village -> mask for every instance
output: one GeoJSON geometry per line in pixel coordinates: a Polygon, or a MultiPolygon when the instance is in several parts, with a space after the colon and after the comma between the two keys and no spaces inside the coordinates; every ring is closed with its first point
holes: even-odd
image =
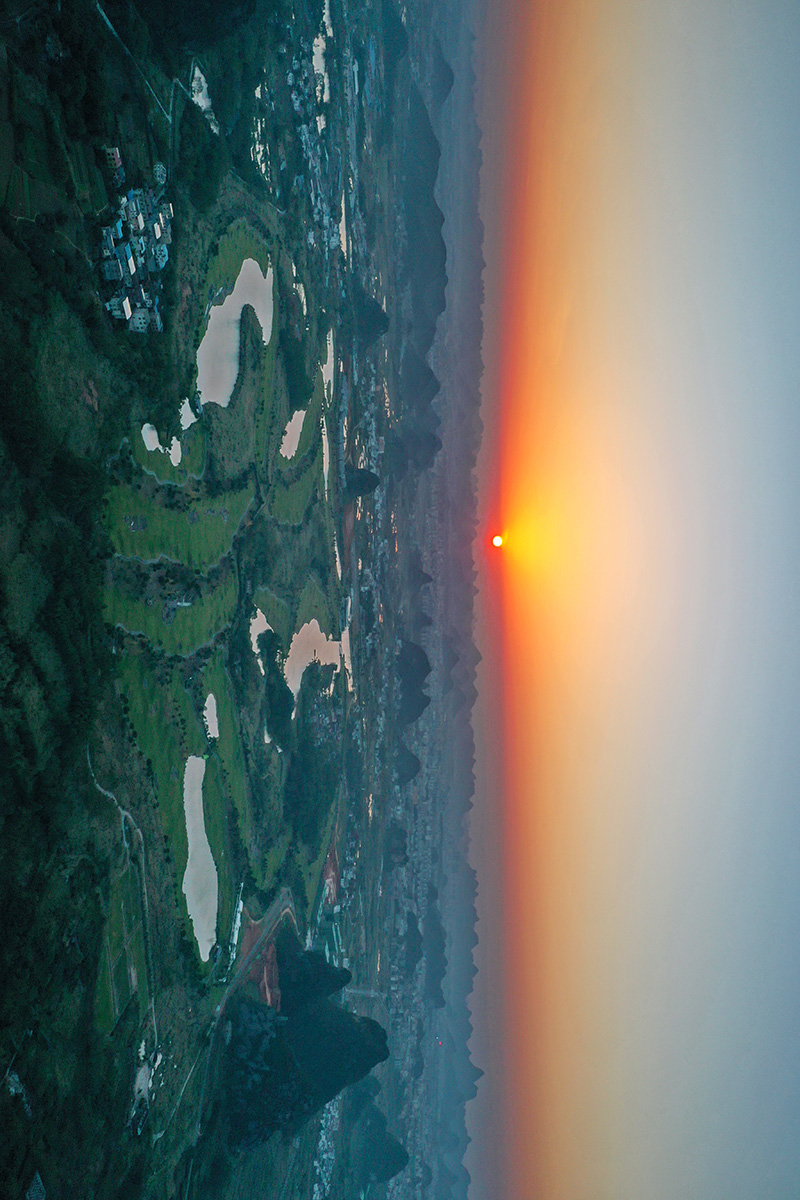
{"type": "MultiPolygon", "coordinates": [[[[101,226],[99,267],[102,281],[104,306],[113,318],[127,323],[128,330],[133,333],[163,332],[163,318],[160,308],[162,285],[161,273],[167,264],[172,237],[173,205],[165,196],[167,168],[159,161],[153,169],[153,185],[135,188],[119,194],[117,210],[111,221],[101,226]]],[[[107,146],[102,149],[115,187],[119,189],[125,182],[125,169],[118,146],[107,146]]]]}

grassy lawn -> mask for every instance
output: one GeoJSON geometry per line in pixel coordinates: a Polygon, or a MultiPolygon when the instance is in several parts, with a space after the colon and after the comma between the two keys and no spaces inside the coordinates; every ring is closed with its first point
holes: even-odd
{"type": "Polygon", "coordinates": [[[321,840],[321,847],[314,859],[309,860],[306,853],[298,854],[300,865],[304,880],[307,900],[307,909],[305,914],[306,924],[310,922],[313,911],[322,874],[338,812],[338,802],[332,805],[321,840]]]}
{"type": "MultiPolygon", "coordinates": [[[[186,761],[190,755],[206,757],[206,768],[203,784],[203,802],[206,833],[217,870],[219,883],[218,928],[221,939],[227,938],[232,918],[234,882],[231,877],[226,826],[226,814],[229,797],[221,756],[210,754],[204,726],[198,715],[195,699],[185,686],[178,663],[162,661],[153,667],[145,655],[131,652],[121,660],[120,683],[128,700],[130,716],[140,749],[151,764],[162,824],[174,860],[174,881],[179,909],[186,924],[191,942],[195,944],[182,887],[188,856],[188,846],[183,799],[183,784],[186,761]]],[[[220,733],[230,729],[233,713],[230,696],[224,693],[218,671],[223,669],[220,655],[216,670],[211,672],[220,720],[220,733]]]]}
{"type": "MultiPolygon", "coordinates": [[[[321,435],[321,420],[324,398],[324,388],[321,371],[318,369],[312,395],[307,408],[297,448],[293,456],[287,458],[279,451],[275,459],[275,464],[284,470],[299,463],[316,444],[321,435]]],[[[286,427],[281,433],[281,441],[286,427]]]]}
{"type": "MultiPolygon", "coordinates": [[[[273,428],[277,420],[275,410],[275,337],[264,347],[260,334],[255,331],[254,322],[249,319],[245,323],[246,336],[243,340],[236,383],[228,407],[206,404],[204,414],[209,452],[209,474],[218,481],[238,479],[243,472],[255,467],[263,487],[267,486],[268,468],[267,455],[273,428]]],[[[273,286],[273,298],[278,293],[273,286]]]]}
{"type": "Polygon", "coordinates": [[[95,1019],[101,1033],[110,1034],[135,988],[143,1012],[148,1003],[148,983],[139,884],[135,869],[129,866],[111,885],[108,916],[105,925],[95,999],[95,1019]],[[132,977],[132,969],[135,974],[135,986],[132,977]]]}
{"type": "MultiPolygon", "coordinates": [[[[252,257],[265,275],[272,260],[268,245],[244,218],[231,224],[219,240],[217,249],[209,264],[206,276],[206,293],[215,292],[220,288],[230,290],[234,285],[245,260],[252,257]]],[[[276,349],[280,313],[277,278],[273,274],[273,309],[272,334],[265,348],[261,398],[255,410],[255,463],[260,477],[264,482],[267,459],[276,430],[274,395],[276,349]]]]}
{"type": "Polygon", "coordinates": [[[259,882],[263,888],[269,888],[283,865],[286,857],[291,840],[291,832],[290,828],[285,828],[278,839],[274,842],[261,865],[262,876],[259,882]]]}
{"type": "Polygon", "coordinates": [[[131,651],[120,660],[120,684],[128,701],[130,717],[140,750],[150,763],[164,831],[168,839],[174,861],[178,889],[182,881],[188,857],[188,846],[183,805],[183,779],[186,760],[191,755],[203,756],[206,751],[206,738],[190,694],[183,685],[178,663],[161,661],[154,670],[145,655],[131,651]]]}
{"type": "Polygon", "coordinates": [[[329,637],[338,635],[338,622],[333,619],[327,598],[314,577],[310,576],[306,581],[298,603],[295,625],[295,630],[299,630],[303,625],[316,619],[322,631],[329,637]]]}
{"type": "Polygon", "coordinates": [[[95,1022],[100,1032],[104,1034],[111,1034],[115,1023],[114,1008],[111,986],[111,976],[107,948],[103,942],[101,950],[100,966],[96,988],[95,1001],[95,1022]]]}
{"type": "Polygon", "coordinates": [[[310,461],[308,467],[292,483],[284,483],[279,479],[274,483],[269,500],[269,510],[274,519],[282,523],[296,525],[301,525],[317,488],[322,491],[323,484],[322,475],[322,450],[320,441],[317,452],[310,461]]]}
{"type": "Polygon", "coordinates": [[[0,116],[0,204],[5,204],[6,197],[9,181],[14,164],[14,141],[13,126],[4,116],[0,116]]]}
{"type": "Polygon", "coordinates": [[[131,633],[142,634],[154,645],[173,655],[186,656],[195,652],[230,624],[236,609],[238,589],[236,576],[231,571],[221,584],[198,599],[188,608],[178,608],[170,624],[164,624],[160,607],[122,595],[117,589],[107,588],[104,595],[104,617],[110,624],[119,626],[131,633]]]}
{"type": "Polygon", "coordinates": [[[119,883],[112,888],[109,913],[106,923],[105,932],[112,961],[116,960],[124,946],[124,934],[121,898],[119,894],[119,883]]]}
{"type": "Polygon", "coordinates": [[[270,626],[278,635],[282,648],[287,652],[294,631],[290,609],[286,601],[278,597],[267,586],[262,586],[255,590],[254,599],[254,608],[259,608],[264,614],[270,626]]]}
{"type": "Polygon", "coordinates": [[[247,818],[247,795],[245,779],[245,771],[240,732],[230,684],[222,651],[217,649],[206,665],[203,674],[203,688],[206,695],[213,692],[216,700],[219,731],[219,738],[211,742],[212,754],[218,758],[222,776],[222,786],[229,802],[233,804],[238,816],[240,827],[244,829],[247,818]]]}
{"type": "Polygon", "coordinates": [[[279,304],[277,286],[273,282],[273,333],[265,349],[262,382],[262,398],[256,412],[255,434],[256,464],[260,476],[266,469],[271,441],[276,424],[275,387],[276,337],[275,332],[278,327],[279,317],[279,304]]]}
{"type": "Polygon", "coordinates": [[[154,670],[145,655],[130,651],[120,661],[120,684],[128,701],[130,717],[140,750],[151,764],[162,825],[174,862],[174,883],[178,905],[193,945],[194,937],[181,889],[188,858],[188,844],[183,802],[183,780],[186,761],[189,755],[203,756],[206,751],[206,738],[192,698],[184,686],[177,663],[161,662],[154,670]]]}
{"type": "MultiPolygon", "coordinates": [[[[327,592],[327,596],[337,635],[341,633],[341,619],[340,615],[342,598],[346,595],[346,588],[339,579],[334,568],[330,571],[327,592]]],[[[325,506],[325,524],[331,561],[335,563],[335,534],[332,516],[330,512],[330,506],[325,506]]]]}
{"type": "Polygon", "coordinates": [[[230,930],[233,913],[233,883],[230,870],[226,826],[227,796],[221,761],[214,756],[207,759],[202,792],[206,834],[217,870],[218,880],[218,903],[217,924],[218,936],[223,944],[230,930]]]}
{"type": "Polygon", "coordinates": [[[143,469],[154,476],[159,483],[171,483],[181,486],[191,478],[200,478],[204,472],[206,460],[206,441],[204,423],[198,420],[180,435],[182,453],[181,462],[173,467],[168,454],[159,450],[147,451],[139,428],[131,435],[131,443],[133,458],[143,469]]]}
{"type": "Polygon", "coordinates": [[[245,487],[213,497],[203,495],[191,500],[183,511],[166,505],[167,494],[162,488],[153,493],[123,483],[108,490],[105,521],[114,548],[120,554],[152,562],[162,557],[203,570],[217,563],[228,551],[244,514],[253,499],[255,488],[251,481],[245,487]]]}
{"type": "Polygon", "coordinates": [[[255,259],[264,275],[270,263],[270,253],[266,243],[244,218],[234,221],[220,238],[217,249],[209,264],[207,274],[207,288],[215,290],[219,288],[232,288],[238,276],[242,263],[249,258],[255,259]]]}

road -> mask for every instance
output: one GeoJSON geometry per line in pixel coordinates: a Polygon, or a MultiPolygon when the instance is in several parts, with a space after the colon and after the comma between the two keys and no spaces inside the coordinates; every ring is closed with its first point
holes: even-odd
{"type": "Polygon", "coordinates": [[[162,104],[137,61],[120,36],[98,1],[96,0],[96,8],[101,18],[106,26],[133,64],[151,95],[155,103],[169,124],[172,125],[172,116],[162,104]]]}

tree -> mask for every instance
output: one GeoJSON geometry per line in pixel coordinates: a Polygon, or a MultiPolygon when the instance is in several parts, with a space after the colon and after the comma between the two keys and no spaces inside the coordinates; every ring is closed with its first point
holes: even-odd
{"type": "Polygon", "coordinates": [[[228,156],[223,138],[213,132],[198,106],[190,103],[185,106],[180,125],[180,150],[178,162],[178,175],[188,188],[192,204],[201,212],[207,211],[216,200],[222,179],[228,168],[228,156]]]}

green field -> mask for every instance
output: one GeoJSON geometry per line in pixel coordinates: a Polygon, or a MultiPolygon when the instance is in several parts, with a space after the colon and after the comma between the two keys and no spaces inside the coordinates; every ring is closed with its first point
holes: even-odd
{"type": "Polygon", "coordinates": [[[254,609],[259,608],[264,614],[271,628],[277,633],[283,650],[287,652],[293,633],[293,625],[291,612],[286,601],[278,597],[267,586],[260,586],[256,591],[253,598],[254,609]]]}
{"type": "Polygon", "coordinates": [[[185,689],[177,665],[171,664],[160,668],[158,679],[144,654],[127,653],[120,663],[120,683],[129,705],[130,717],[140,750],[151,766],[162,826],[173,857],[175,886],[179,909],[184,917],[188,932],[192,932],[184,900],[180,891],[188,859],[188,844],[183,803],[183,780],[186,761],[190,755],[203,756],[206,748],[205,738],[191,696],[185,689]]]}
{"type": "MultiPolygon", "coordinates": [[[[206,293],[215,293],[221,288],[228,292],[233,288],[244,261],[249,258],[255,259],[264,275],[271,263],[271,256],[267,244],[245,219],[239,219],[231,224],[221,237],[207,270],[206,281],[206,293]]],[[[255,465],[262,482],[266,480],[266,462],[276,430],[276,417],[274,399],[276,340],[275,331],[279,328],[280,310],[277,283],[273,275],[273,308],[272,335],[266,345],[263,367],[261,397],[255,411],[254,440],[255,465]]],[[[231,437],[235,435],[231,428],[231,437]]]]}
{"type": "MultiPolygon", "coordinates": [[[[272,336],[262,357],[249,357],[259,368],[244,370],[232,408],[209,413],[182,435],[182,461],[174,468],[166,454],[146,450],[138,427],[132,436],[133,458],[151,478],[113,487],[108,494],[104,521],[117,554],[149,563],[164,559],[204,572],[222,560],[223,568],[214,581],[200,580],[201,595],[187,607],[176,607],[180,586],[168,574],[170,597],[164,601],[164,575],[153,574],[146,588],[124,569],[106,592],[106,619],[130,632],[144,635],[157,650],[185,658],[211,643],[233,620],[239,599],[237,576],[225,557],[255,495],[255,483],[211,497],[200,480],[207,474],[218,487],[240,476],[254,460],[266,499],[264,513],[280,525],[255,573],[252,605],[261,609],[287,652],[295,629],[315,618],[328,636],[338,635],[339,588],[334,574],[318,557],[333,556],[333,516],[324,499],[321,417],[326,405],[321,370],[317,369],[297,452],[289,461],[278,454],[289,410],[284,378],[276,365],[277,336],[272,336]]],[[[219,878],[218,934],[227,937],[238,881],[231,877],[228,820],[235,814],[256,883],[267,890],[283,875],[300,869],[311,910],[338,810],[334,802],[328,815],[321,847],[312,853],[295,842],[282,814],[286,763],[275,747],[261,747],[258,779],[248,783],[243,724],[237,711],[224,644],[216,644],[207,662],[191,668],[177,659],[164,660],[129,642],[120,665],[120,680],[139,747],[151,766],[164,834],[172,856],[177,903],[189,935],[193,934],[181,889],[188,856],[182,781],[188,755],[205,756],[203,797],[206,831],[219,878]],[[216,698],[219,735],[208,739],[200,712],[210,691],[216,698]]],[[[220,239],[207,271],[208,289],[232,288],[245,258],[254,258],[264,272],[271,261],[266,244],[245,221],[236,221],[220,239]]],[[[115,961],[109,955],[97,1004],[113,1011],[115,961]]],[[[273,331],[278,331],[278,287],[275,281],[273,331]]],[[[196,595],[197,586],[187,582],[184,596],[196,595]]]]}
{"type": "MultiPolygon", "coordinates": [[[[162,824],[173,855],[175,883],[179,906],[191,934],[191,926],[181,890],[188,857],[188,846],[183,800],[183,782],[186,761],[190,755],[206,757],[208,750],[205,728],[197,710],[197,700],[185,686],[180,665],[174,662],[153,665],[147,655],[129,651],[120,662],[120,683],[128,702],[130,717],[140,750],[151,764],[162,824]]],[[[225,820],[228,786],[220,756],[213,755],[206,760],[203,794],[206,832],[217,869],[219,886],[218,927],[222,937],[226,936],[232,915],[232,882],[229,869],[225,820]]],[[[230,697],[224,695],[217,672],[222,665],[220,660],[216,671],[212,670],[211,677],[215,683],[221,735],[225,726],[227,735],[233,715],[230,697]]],[[[203,703],[206,694],[204,678],[203,703]]]]}
{"type": "Polygon", "coordinates": [[[218,880],[218,899],[217,928],[219,937],[224,940],[228,936],[233,914],[232,882],[227,850],[226,813],[228,805],[227,790],[221,760],[214,756],[207,758],[202,791],[206,834],[217,870],[218,880]]]}
{"type": "Polygon", "coordinates": [[[333,833],[338,812],[338,803],[333,803],[321,838],[320,849],[316,856],[309,860],[306,853],[299,857],[304,880],[307,902],[306,921],[310,921],[313,912],[325,862],[333,833]]]}
{"type": "Polygon", "coordinates": [[[255,259],[264,275],[270,264],[270,254],[267,244],[246,220],[242,218],[232,223],[220,238],[216,251],[209,264],[207,274],[207,288],[215,291],[221,287],[227,289],[234,286],[243,262],[249,258],[255,259]]]}
{"type": "Polygon", "coordinates": [[[120,661],[120,685],[128,701],[130,717],[140,750],[150,763],[163,826],[173,854],[179,885],[186,867],[188,848],[183,803],[183,777],[186,760],[190,755],[202,756],[206,751],[206,739],[191,696],[183,684],[179,664],[172,662],[159,664],[157,675],[147,656],[130,650],[120,661]]]}
{"type": "Polygon", "coordinates": [[[322,494],[323,487],[322,470],[322,450],[320,442],[317,452],[310,460],[308,465],[296,479],[288,483],[279,479],[275,481],[269,499],[269,510],[274,519],[282,523],[294,525],[302,524],[316,489],[322,494]]]}
{"type": "Polygon", "coordinates": [[[23,168],[32,178],[48,182],[50,178],[49,157],[49,149],[46,138],[29,127],[22,126],[19,135],[19,152],[23,168]]]}
{"type": "Polygon", "coordinates": [[[257,856],[251,861],[254,877],[258,885],[266,890],[272,887],[282,868],[286,866],[292,843],[292,831],[284,821],[282,813],[282,797],[286,762],[284,757],[273,746],[267,762],[266,776],[262,780],[262,784],[268,796],[267,812],[262,819],[272,828],[272,839],[263,856],[257,856]]]}
{"type": "MultiPolygon", "coordinates": [[[[315,384],[312,395],[307,408],[297,448],[294,454],[289,458],[284,457],[279,450],[275,458],[275,465],[285,470],[299,463],[309,452],[321,436],[321,420],[324,398],[324,388],[321,371],[317,370],[315,384]]],[[[283,436],[283,430],[278,443],[278,449],[283,436]]]]}
{"type": "Polygon", "coordinates": [[[176,507],[168,507],[169,489],[139,490],[134,486],[122,484],[108,490],[105,512],[106,527],[115,550],[122,555],[152,562],[162,557],[202,570],[212,567],[228,552],[243,516],[252,501],[256,486],[249,481],[245,487],[213,497],[204,494],[176,507]]]}
{"type": "Polygon", "coordinates": [[[273,883],[281,868],[285,863],[291,842],[292,835],[291,831],[287,826],[271,847],[260,866],[261,870],[261,875],[258,881],[262,887],[269,888],[273,883]]]}
{"type": "Polygon", "coordinates": [[[306,581],[299,599],[295,621],[295,629],[299,630],[303,625],[313,620],[317,621],[322,631],[329,637],[339,636],[338,621],[334,621],[327,598],[314,577],[310,576],[306,581]]]}
{"type": "Polygon", "coordinates": [[[193,602],[190,607],[176,609],[172,622],[165,624],[160,607],[123,595],[116,588],[106,588],[104,596],[104,615],[107,622],[131,633],[143,635],[154,645],[173,655],[188,656],[212,641],[216,635],[229,625],[236,610],[238,587],[235,574],[231,572],[220,584],[193,602]]]}
{"type": "Polygon", "coordinates": [[[93,215],[105,209],[109,203],[103,179],[94,157],[94,153],[81,142],[72,142],[68,155],[68,161],[79,206],[86,215],[93,215]]]}
{"type": "Polygon", "coordinates": [[[137,993],[142,1011],[147,1007],[149,995],[139,882],[135,868],[129,865],[111,886],[108,913],[102,943],[100,964],[95,997],[95,1020],[101,1033],[110,1034],[132,995],[137,993]]]}
{"type": "Polygon", "coordinates": [[[213,755],[218,757],[222,773],[225,793],[237,812],[241,827],[244,828],[247,820],[247,796],[245,780],[245,771],[240,732],[223,652],[217,649],[203,670],[203,687],[205,694],[213,693],[216,699],[219,730],[219,738],[210,742],[213,755]]]}
{"type": "Polygon", "coordinates": [[[276,339],[274,332],[279,316],[277,287],[273,288],[273,334],[265,350],[263,373],[263,399],[256,412],[255,438],[256,454],[256,462],[260,475],[265,471],[270,449],[270,442],[276,428],[275,381],[276,339]]]}
{"type": "Polygon", "coordinates": [[[147,472],[155,477],[159,483],[170,483],[182,486],[191,479],[199,479],[204,473],[206,462],[206,439],[203,421],[196,421],[186,430],[181,431],[180,439],[182,451],[181,461],[177,466],[173,466],[168,454],[160,450],[148,451],[145,447],[140,428],[136,429],[131,438],[131,447],[134,460],[147,472]]]}

